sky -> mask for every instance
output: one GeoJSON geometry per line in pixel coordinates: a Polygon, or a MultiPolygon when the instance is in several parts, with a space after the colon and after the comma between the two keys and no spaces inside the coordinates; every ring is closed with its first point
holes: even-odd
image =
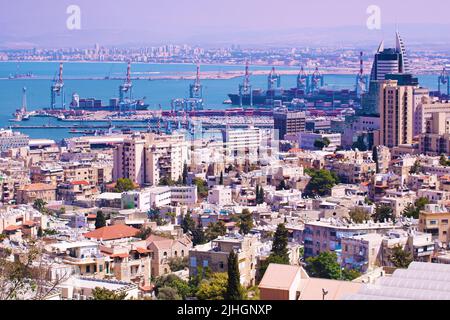
{"type": "MultiPolygon", "coordinates": [[[[188,42],[242,42],[269,43],[279,41],[305,40],[313,38],[316,34],[325,40],[324,33],[329,33],[330,39],[334,38],[335,32],[346,29],[340,36],[350,38],[357,42],[364,37],[363,31],[370,36],[383,34],[383,29],[390,30],[395,25],[408,30],[413,26],[434,25],[439,32],[438,23],[449,27],[448,16],[450,5],[448,0],[412,0],[406,1],[378,0],[236,0],[101,0],[0,0],[0,44],[13,46],[30,45],[70,44],[79,45],[95,42],[120,45],[129,43],[188,42]],[[378,5],[381,11],[381,30],[370,33],[365,24],[369,16],[366,11],[369,5],[378,5]],[[81,30],[68,30],[66,24],[68,17],[66,10],[69,5],[78,5],[81,10],[81,30]]],[[[432,35],[439,39],[433,30],[432,35]]],[[[413,35],[418,33],[411,31],[413,35]]]]}

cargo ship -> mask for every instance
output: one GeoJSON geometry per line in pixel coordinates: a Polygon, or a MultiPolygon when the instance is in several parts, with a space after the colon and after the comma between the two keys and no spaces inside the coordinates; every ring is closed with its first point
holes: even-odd
{"type": "Polygon", "coordinates": [[[324,77],[316,67],[314,73],[307,75],[302,67],[297,77],[297,85],[295,88],[285,89],[281,87],[281,77],[276,72],[274,67],[268,75],[268,85],[266,90],[260,89],[256,89],[252,90],[249,77],[248,65],[247,63],[243,84],[239,85],[239,92],[227,94],[232,105],[239,106],[255,106],[272,108],[281,104],[302,104],[315,107],[320,107],[329,105],[335,107],[357,106],[360,101],[356,90],[335,90],[327,88],[324,84],[324,77]]]}
{"type": "Polygon", "coordinates": [[[149,106],[148,104],[145,104],[144,99],[130,100],[126,100],[121,103],[120,98],[111,98],[108,105],[104,105],[102,100],[94,98],[80,98],[78,94],[74,93],[72,96],[72,100],[69,107],[73,110],[98,111],[137,111],[148,110],[149,106]]]}

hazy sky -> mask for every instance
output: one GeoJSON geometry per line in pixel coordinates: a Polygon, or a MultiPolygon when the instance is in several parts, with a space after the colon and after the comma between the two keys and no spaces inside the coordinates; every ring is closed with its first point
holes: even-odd
{"type": "Polygon", "coordinates": [[[381,9],[382,24],[449,24],[448,19],[450,4],[449,0],[411,0],[407,1],[381,0],[254,0],[127,0],[119,1],[115,0],[0,0],[0,37],[16,42],[27,41],[37,36],[63,34],[70,38],[74,32],[66,29],[66,8],[72,4],[78,5],[81,9],[82,32],[87,33],[102,30],[121,30],[119,42],[127,42],[122,32],[133,29],[133,37],[152,35],[156,39],[167,37],[183,39],[190,38],[203,33],[226,32],[232,34],[268,30],[273,31],[280,30],[323,27],[330,28],[348,26],[365,26],[368,17],[366,10],[369,5],[378,5],[381,9]]]}

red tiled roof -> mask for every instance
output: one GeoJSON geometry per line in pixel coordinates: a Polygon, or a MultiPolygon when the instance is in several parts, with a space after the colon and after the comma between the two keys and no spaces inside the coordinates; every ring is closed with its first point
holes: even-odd
{"type": "Polygon", "coordinates": [[[118,225],[107,226],[100,228],[90,232],[84,234],[84,238],[90,238],[106,240],[111,240],[116,239],[127,238],[135,236],[140,230],[128,226],[120,224],[116,224],[118,225]]]}
{"type": "Polygon", "coordinates": [[[36,226],[34,225],[37,224],[33,221],[25,221],[24,220],[23,225],[30,227],[36,226]]]}
{"type": "Polygon", "coordinates": [[[72,181],[71,184],[74,185],[89,185],[88,181],[81,180],[79,181],[72,181]]]}
{"type": "Polygon", "coordinates": [[[129,257],[129,254],[127,253],[119,253],[117,254],[111,254],[110,257],[114,258],[116,257],[125,258],[129,257]]]}
{"type": "Polygon", "coordinates": [[[40,183],[33,183],[21,187],[17,190],[30,191],[43,191],[56,190],[56,186],[48,184],[40,183]]]}
{"type": "Polygon", "coordinates": [[[15,225],[11,225],[7,227],[3,230],[8,231],[15,231],[21,229],[21,226],[15,225]]]}
{"type": "Polygon", "coordinates": [[[87,217],[87,219],[96,219],[96,214],[88,214],[87,217]]]}
{"type": "Polygon", "coordinates": [[[135,249],[137,252],[142,254],[151,252],[151,251],[145,248],[144,248],[139,247],[135,249]]]}

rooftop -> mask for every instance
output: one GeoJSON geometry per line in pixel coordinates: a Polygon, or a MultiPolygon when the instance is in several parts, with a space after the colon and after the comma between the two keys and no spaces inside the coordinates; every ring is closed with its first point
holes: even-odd
{"type": "Polygon", "coordinates": [[[85,233],[83,237],[88,238],[102,240],[112,240],[117,239],[134,237],[140,230],[120,224],[116,224],[118,225],[107,226],[85,233]]]}

